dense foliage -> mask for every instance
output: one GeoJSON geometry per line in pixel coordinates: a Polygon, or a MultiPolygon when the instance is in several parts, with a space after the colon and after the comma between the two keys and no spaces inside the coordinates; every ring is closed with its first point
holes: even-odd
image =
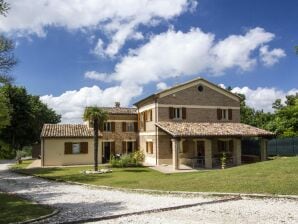
{"type": "Polygon", "coordinates": [[[281,99],[277,99],[273,104],[272,107],[275,111],[272,113],[265,112],[261,110],[256,110],[250,107],[245,104],[245,95],[238,94],[242,97],[240,112],[241,112],[241,122],[244,123],[271,131],[277,134],[278,137],[291,137],[298,136],[298,93],[295,95],[290,95],[286,96],[285,104],[282,104],[281,99]]]}
{"type": "Polygon", "coordinates": [[[15,155],[16,150],[21,150],[25,146],[31,145],[34,143],[39,142],[40,138],[40,134],[42,127],[44,123],[56,123],[60,122],[61,116],[56,114],[53,110],[48,108],[45,104],[40,101],[39,97],[28,94],[24,87],[19,87],[6,84],[0,88],[0,96],[4,96],[5,101],[4,103],[5,107],[9,108],[9,117],[6,118],[6,125],[0,129],[0,145],[2,153],[5,151],[8,156],[2,155],[2,157],[10,157],[11,155],[15,155]]]}
{"type": "Polygon", "coordinates": [[[111,167],[137,167],[142,166],[142,162],[144,162],[145,156],[143,152],[139,150],[138,150],[133,153],[125,155],[117,156],[112,156],[110,162],[111,167]]]}

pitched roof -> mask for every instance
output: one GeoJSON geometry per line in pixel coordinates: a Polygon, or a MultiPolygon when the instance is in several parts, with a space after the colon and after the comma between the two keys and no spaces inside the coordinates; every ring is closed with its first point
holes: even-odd
{"type": "Polygon", "coordinates": [[[52,138],[59,137],[93,137],[93,129],[87,127],[89,126],[82,124],[44,124],[41,134],[41,137],[47,137],[49,138],[54,137],[52,138]]]}
{"type": "Polygon", "coordinates": [[[99,107],[102,109],[106,111],[110,114],[137,114],[137,108],[133,108],[119,107],[99,107]]]}
{"type": "Polygon", "coordinates": [[[238,95],[231,92],[223,88],[200,77],[197,78],[183,83],[179,84],[156,93],[152,94],[147,97],[142,99],[135,103],[134,104],[134,105],[138,105],[138,104],[147,100],[151,98],[159,97],[162,94],[164,94],[168,92],[171,92],[178,89],[178,90],[182,87],[191,85],[195,85],[201,82],[202,83],[207,85],[231,97],[239,100],[240,98],[238,95]]]}
{"type": "Polygon", "coordinates": [[[274,136],[274,133],[261,129],[248,125],[240,123],[206,123],[184,122],[159,122],[155,124],[166,132],[175,137],[203,137],[220,136],[249,137],[261,137],[261,136],[265,137],[274,136]]]}

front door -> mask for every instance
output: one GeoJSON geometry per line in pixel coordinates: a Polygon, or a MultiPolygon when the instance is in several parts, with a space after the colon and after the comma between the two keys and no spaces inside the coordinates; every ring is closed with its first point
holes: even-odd
{"type": "Polygon", "coordinates": [[[104,142],[103,145],[103,163],[105,163],[109,162],[111,153],[111,142],[104,142]]]}
{"type": "Polygon", "coordinates": [[[133,142],[127,142],[127,154],[129,154],[133,152],[133,142]]]}
{"type": "Polygon", "coordinates": [[[205,155],[205,142],[203,141],[197,141],[197,157],[204,157],[205,155]]]}

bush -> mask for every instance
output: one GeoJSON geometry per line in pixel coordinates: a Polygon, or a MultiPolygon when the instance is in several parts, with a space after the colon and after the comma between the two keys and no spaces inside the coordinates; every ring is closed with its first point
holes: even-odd
{"type": "Polygon", "coordinates": [[[16,154],[15,155],[15,150],[12,149],[10,145],[5,143],[1,141],[0,142],[0,159],[11,159],[15,158],[16,154]]]}
{"type": "Polygon", "coordinates": [[[119,157],[120,156],[112,156],[110,160],[110,166],[113,167],[135,167],[143,165],[141,164],[144,160],[144,153],[139,151],[137,151],[131,154],[123,155],[119,157]]]}

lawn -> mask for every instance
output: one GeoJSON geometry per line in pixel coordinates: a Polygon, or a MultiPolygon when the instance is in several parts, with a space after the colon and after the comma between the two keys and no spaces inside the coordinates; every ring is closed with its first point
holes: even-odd
{"type": "Polygon", "coordinates": [[[31,203],[32,202],[20,198],[15,196],[0,192],[0,223],[6,224],[9,223],[17,222],[21,222],[49,214],[54,211],[53,210],[47,207],[46,207],[31,203]]]}
{"type": "Polygon", "coordinates": [[[90,169],[91,167],[41,168],[18,170],[25,173],[31,174],[47,178],[65,181],[73,181],[90,184],[135,189],[137,188],[176,191],[209,192],[231,192],[254,193],[287,194],[298,195],[298,157],[282,157],[273,160],[240,166],[222,170],[203,171],[188,173],[164,174],[145,167],[135,168],[114,168],[112,173],[97,175],[84,175],[79,172],[83,170],[90,169]]]}

